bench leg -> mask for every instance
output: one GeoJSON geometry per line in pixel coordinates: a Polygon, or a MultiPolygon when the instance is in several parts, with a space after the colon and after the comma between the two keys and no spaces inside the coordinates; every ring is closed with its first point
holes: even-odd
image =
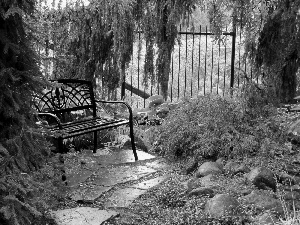
{"type": "Polygon", "coordinates": [[[97,131],[94,131],[94,146],[93,153],[96,153],[97,149],[97,131]]]}
{"type": "Polygon", "coordinates": [[[63,138],[61,137],[59,137],[57,138],[58,146],[59,153],[65,153],[65,150],[63,142],[63,138]]]}
{"type": "Polygon", "coordinates": [[[137,161],[138,160],[138,156],[137,155],[135,143],[134,138],[133,127],[133,123],[131,119],[129,126],[130,124],[130,135],[132,148],[135,160],[137,161]]]}

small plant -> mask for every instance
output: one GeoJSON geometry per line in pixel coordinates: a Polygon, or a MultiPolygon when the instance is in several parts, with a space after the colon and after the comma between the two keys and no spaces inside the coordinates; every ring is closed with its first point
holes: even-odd
{"type": "Polygon", "coordinates": [[[162,149],[162,154],[174,157],[185,157],[189,156],[214,157],[222,156],[229,157],[247,154],[255,154],[260,150],[263,143],[281,144],[283,131],[273,118],[276,110],[264,100],[264,96],[254,95],[245,99],[245,92],[234,97],[222,97],[214,95],[201,96],[194,100],[186,99],[176,110],[172,111],[163,124],[159,129],[160,136],[158,141],[161,145],[162,149]]]}

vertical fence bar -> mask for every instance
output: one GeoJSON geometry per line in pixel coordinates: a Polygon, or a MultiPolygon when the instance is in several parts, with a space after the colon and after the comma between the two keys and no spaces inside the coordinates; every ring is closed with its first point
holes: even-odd
{"type": "MultiPolygon", "coordinates": [[[[146,102],[145,96],[146,92],[146,88],[144,83],[143,85],[144,87],[144,91],[143,104],[143,108],[145,108],[146,102]]],[[[146,44],[146,50],[147,48],[147,42],[146,44]]],[[[144,61],[145,61],[145,60],[144,59],[144,61]]],[[[148,81],[147,80],[147,82],[148,82],[148,81]]]]}
{"type": "MultiPolygon", "coordinates": [[[[227,45],[225,41],[225,46],[224,51],[225,59],[224,74],[224,80],[223,84],[224,82],[224,86],[223,97],[225,95],[226,81],[226,73],[227,59],[227,45]]],[[[227,25],[226,27],[226,33],[227,31],[227,25]]]]}
{"type": "Polygon", "coordinates": [[[191,83],[191,98],[193,95],[193,80],[194,72],[193,74],[194,70],[194,31],[193,29],[192,40],[192,68],[191,83]]]}
{"type": "MultiPolygon", "coordinates": [[[[138,85],[138,91],[139,89],[139,80],[140,66],[140,53],[141,51],[139,49],[141,46],[141,41],[140,37],[141,39],[140,35],[141,37],[140,32],[140,27],[138,27],[139,32],[138,34],[138,82],[137,87],[138,85]]],[[[137,101],[137,108],[139,108],[139,101],[137,101]]]]}
{"type": "Polygon", "coordinates": [[[185,51],[186,49],[185,54],[186,54],[185,57],[185,71],[184,76],[185,76],[184,91],[184,98],[186,94],[186,90],[187,86],[186,88],[187,84],[187,45],[188,47],[187,42],[188,42],[187,37],[187,25],[186,27],[186,33],[185,37],[187,38],[185,38],[186,42],[186,47],[185,51]]]}
{"type": "Polygon", "coordinates": [[[230,87],[232,90],[234,83],[234,74],[235,70],[234,72],[235,55],[235,50],[236,34],[236,28],[235,21],[233,25],[232,38],[232,47],[231,62],[231,74],[230,87]]]}
{"type": "MultiPolygon", "coordinates": [[[[239,51],[238,56],[239,54],[239,66],[238,81],[238,88],[240,84],[240,80],[241,68],[241,49],[240,45],[241,41],[241,32],[239,32],[239,46],[238,44],[239,51]]],[[[240,30],[242,27],[242,23],[241,21],[240,30]]],[[[238,28],[237,31],[238,33],[238,28]]]]}
{"type": "MultiPolygon", "coordinates": [[[[204,91],[203,92],[205,96],[206,81],[207,66],[207,47],[208,49],[207,42],[208,42],[207,37],[208,39],[207,35],[204,37],[206,37],[205,42],[206,46],[205,47],[205,65],[204,80],[204,91]]],[[[206,27],[206,32],[207,34],[207,25],[206,27]]]]}
{"type": "MultiPolygon", "coordinates": [[[[200,85],[200,71],[201,67],[200,69],[201,61],[201,35],[199,35],[199,50],[198,54],[199,52],[198,57],[199,57],[198,60],[199,61],[198,64],[198,90],[197,90],[199,93],[200,85]]],[[[201,32],[201,24],[200,26],[200,34],[201,32]]]]}
{"type": "Polygon", "coordinates": [[[173,78],[174,74],[174,70],[173,72],[174,68],[174,63],[173,65],[174,56],[172,52],[172,57],[171,61],[172,59],[171,64],[171,73],[172,77],[171,84],[171,103],[172,101],[173,97],[172,99],[173,95],[173,80],[174,76],[173,78]]]}
{"type": "MultiPolygon", "coordinates": [[[[177,99],[179,99],[180,93],[180,77],[179,79],[180,75],[180,70],[181,66],[179,65],[181,65],[180,60],[181,57],[180,52],[181,44],[179,44],[179,53],[178,51],[179,55],[178,61],[179,63],[178,66],[179,64],[178,75],[178,87],[177,85],[178,89],[178,94],[177,99]]],[[[180,25],[180,33],[181,31],[181,23],[180,25]]]]}
{"type": "MultiPolygon", "coordinates": [[[[130,72],[131,73],[131,77],[130,81],[131,85],[130,91],[130,95],[132,98],[132,92],[133,88],[132,90],[133,86],[132,83],[133,79],[133,75],[132,77],[133,73],[132,71],[133,69],[133,64],[134,58],[133,57],[134,53],[132,56],[132,63],[130,64],[132,64],[130,72]]],[[[134,46],[132,46],[133,50],[132,49],[132,53],[134,49],[134,46]]]]}
{"type": "Polygon", "coordinates": [[[220,40],[218,43],[218,59],[217,72],[218,76],[217,81],[218,79],[217,84],[217,94],[219,94],[219,89],[220,75],[220,40]]]}
{"type": "Polygon", "coordinates": [[[212,94],[213,86],[213,70],[214,66],[213,68],[214,63],[213,58],[214,60],[214,52],[213,43],[211,43],[212,47],[211,48],[212,53],[211,58],[212,56],[211,67],[211,80],[210,78],[211,84],[211,92],[212,94]]]}

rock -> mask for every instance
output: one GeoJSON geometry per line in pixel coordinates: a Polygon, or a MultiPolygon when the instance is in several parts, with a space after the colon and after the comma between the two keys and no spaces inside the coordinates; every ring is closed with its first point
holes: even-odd
{"type": "Polygon", "coordinates": [[[255,206],[259,211],[269,210],[279,215],[284,215],[284,211],[281,203],[280,200],[273,198],[275,197],[268,194],[258,190],[255,190],[250,193],[250,194],[243,197],[243,201],[244,200],[246,204],[251,204],[255,206]]]}
{"type": "Polygon", "coordinates": [[[238,201],[233,197],[227,194],[217,194],[216,196],[211,199],[206,203],[204,211],[210,216],[212,217],[219,218],[225,216],[234,216],[240,214],[240,205],[238,201]]]}
{"type": "Polygon", "coordinates": [[[219,181],[216,175],[212,174],[210,174],[204,177],[200,178],[201,182],[201,186],[210,187],[212,188],[218,186],[219,181]]]}
{"type": "Polygon", "coordinates": [[[284,200],[288,201],[293,200],[299,200],[300,198],[300,193],[299,193],[295,191],[285,191],[284,195],[283,196],[284,200]]]}
{"type": "Polygon", "coordinates": [[[189,159],[185,168],[186,173],[187,175],[193,172],[197,169],[198,165],[198,160],[195,159],[195,157],[193,157],[189,159]]]}
{"type": "Polygon", "coordinates": [[[296,181],[295,181],[294,177],[293,177],[290,175],[286,173],[281,173],[283,172],[279,173],[276,176],[278,180],[278,182],[283,184],[290,185],[294,185],[296,181]]]}
{"type": "Polygon", "coordinates": [[[273,225],[278,224],[279,220],[272,214],[267,212],[266,213],[262,213],[264,214],[258,216],[257,220],[257,224],[260,225],[273,225]]]}
{"type": "Polygon", "coordinates": [[[274,175],[274,173],[270,170],[264,167],[257,167],[250,171],[246,177],[247,180],[258,188],[261,189],[265,189],[270,188],[274,191],[276,191],[276,181],[274,175]]]}
{"type": "Polygon", "coordinates": [[[131,147],[131,138],[127,135],[118,135],[117,139],[117,143],[119,143],[121,148],[127,147],[131,147]]]}
{"type": "Polygon", "coordinates": [[[194,178],[190,179],[187,183],[187,192],[193,191],[192,190],[202,186],[201,183],[201,179],[197,178],[194,178]]]}
{"type": "Polygon", "coordinates": [[[0,156],[5,157],[9,156],[9,153],[7,149],[0,143],[0,156]]]}
{"type": "Polygon", "coordinates": [[[286,172],[291,175],[295,176],[299,176],[300,174],[300,170],[298,166],[294,165],[286,165],[285,168],[286,172]]]}
{"type": "Polygon", "coordinates": [[[199,167],[197,172],[196,175],[198,177],[203,177],[210,174],[220,174],[224,171],[221,169],[220,170],[220,165],[218,163],[214,162],[206,162],[204,163],[199,167]]]}
{"type": "Polygon", "coordinates": [[[224,168],[224,170],[228,173],[232,175],[235,175],[239,173],[249,173],[250,171],[250,170],[245,164],[241,164],[241,166],[239,163],[232,161],[228,161],[230,162],[227,162],[224,168]]]}
{"type": "Polygon", "coordinates": [[[236,170],[239,166],[240,165],[236,162],[232,161],[229,161],[225,164],[224,169],[225,171],[229,173],[231,173],[235,171],[236,171],[236,170]]]}
{"type": "Polygon", "coordinates": [[[203,187],[198,187],[200,188],[193,189],[193,190],[189,192],[188,196],[208,196],[210,198],[214,196],[214,192],[211,188],[203,187]]]}
{"type": "Polygon", "coordinates": [[[86,224],[95,225],[102,224],[107,220],[111,218],[115,217],[120,214],[119,213],[111,210],[101,210],[97,208],[85,207],[76,207],[78,208],[62,209],[64,210],[52,211],[50,213],[53,218],[54,218],[56,223],[60,225],[73,225],[86,224]]]}
{"type": "Polygon", "coordinates": [[[245,189],[241,191],[241,194],[244,196],[249,194],[253,191],[249,189],[245,189]]]}
{"type": "Polygon", "coordinates": [[[224,166],[225,161],[226,160],[222,157],[218,159],[217,158],[216,162],[219,166],[222,171],[224,166]]]}
{"type": "Polygon", "coordinates": [[[248,167],[244,164],[240,165],[237,169],[236,167],[236,171],[235,169],[233,176],[234,175],[238,173],[249,173],[250,171],[249,167],[248,167]]]}

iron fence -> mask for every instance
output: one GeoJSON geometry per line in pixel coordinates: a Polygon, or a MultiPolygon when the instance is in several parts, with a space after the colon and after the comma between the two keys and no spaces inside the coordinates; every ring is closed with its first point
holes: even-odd
{"type": "MultiPolygon", "coordinates": [[[[245,80],[243,76],[247,71],[248,63],[243,56],[243,47],[242,49],[243,38],[242,33],[235,30],[229,31],[225,30],[222,35],[221,39],[215,41],[215,35],[209,31],[207,26],[204,27],[200,26],[198,32],[184,30],[180,26],[179,35],[179,42],[174,47],[171,60],[171,65],[169,79],[169,91],[168,100],[172,102],[184,97],[194,97],[198,95],[204,95],[208,93],[213,93],[223,95],[233,87],[239,87],[245,80]]],[[[126,71],[125,85],[121,86],[123,90],[119,90],[122,94],[122,98],[130,99],[134,107],[145,107],[147,98],[151,95],[159,94],[159,85],[145,87],[142,82],[144,73],[143,69],[145,56],[145,43],[143,35],[140,31],[137,35],[137,40],[133,47],[133,57],[126,71]],[[139,96],[135,94],[134,90],[139,90],[139,96]]],[[[252,77],[252,67],[251,69],[251,79],[252,77]]]]}

